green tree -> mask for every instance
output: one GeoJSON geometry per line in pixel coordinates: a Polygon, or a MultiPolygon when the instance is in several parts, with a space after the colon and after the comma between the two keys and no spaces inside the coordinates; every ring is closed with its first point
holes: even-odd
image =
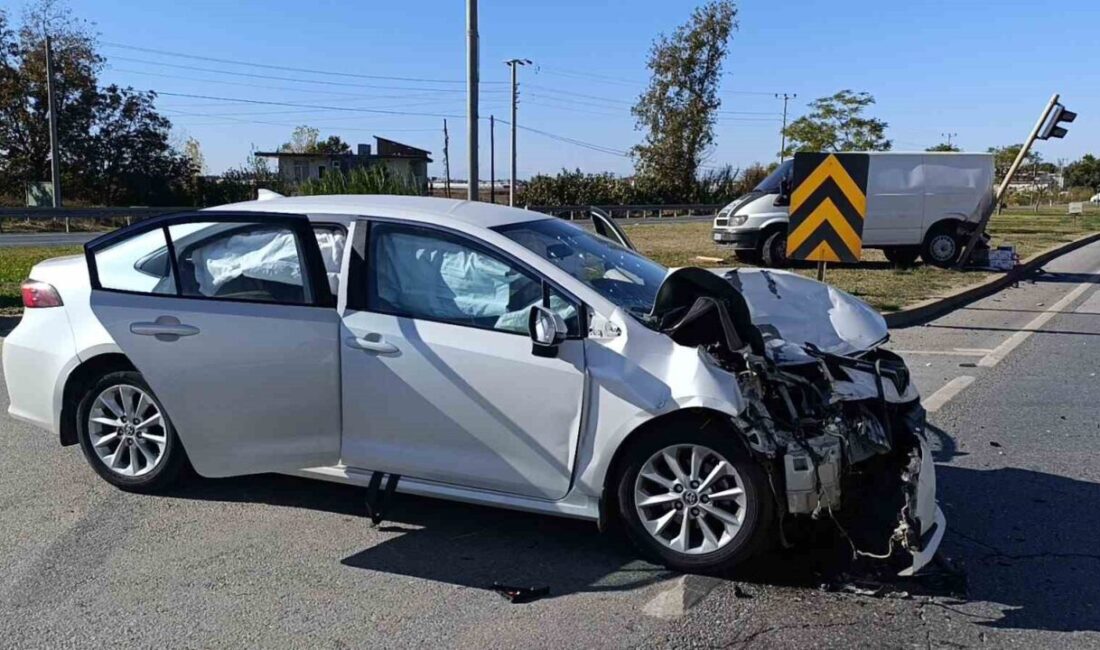
{"type": "Polygon", "coordinates": [[[343,154],[351,152],[351,147],[338,136],[332,135],[326,139],[317,143],[311,152],[327,154],[343,154]]]}
{"type": "MultiPolygon", "coordinates": [[[[994,158],[995,172],[996,179],[1003,179],[1009,169],[1022,148],[1022,143],[999,147],[989,147],[986,152],[993,154],[994,158]]],[[[1041,155],[1033,149],[1031,149],[1022,164],[1021,168],[1036,168],[1042,161],[1041,155]]]]}
{"type": "Polygon", "coordinates": [[[154,95],[116,86],[98,87],[98,74],[105,60],[96,51],[96,40],[90,24],[73,17],[71,10],[60,0],[41,0],[26,7],[19,29],[14,28],[7,13],[0,9],[0,194],[21,195],[23,183],[49,180],[50,175],[45,53],[45,38],[48,33],[52,42],[63,194],[67,200],[106,204],[170,204],[181,200],[190,172],[185,160],[169,143],[170,122],[154,110],[154,95]]]}
{"type": "Polygon", "coordinates": [[[1067,186],[1074,186],[1087,187],[1094,191],[1100,190],[1100,160],[1091,154],[1087,154],[1079,160],[1068,165],[1065,170],[1065,182],[1067,186]]]}
{"type": "Polygon", "coordinates": [[[962,150],[957,146],[948,142],[943,142],[926,149],[925,151],[932,152],[959,152],[962,150]]]}
{"type": "Polygon", "coordinates": [[[731,0],[712,0],[694,10],[687,23],[678,27],[670,36],[660,35],[652,46],[648,62],[651,73],[649,85],[632,109],[638,129],[645,132],[644,142],[632,149],[640,181],[651,186],[659,193],[670,195],[688,193],[695,182],[698,170],[714,140],[715,114],[721,104],[718,88],[729,39],[736,26],[737,9],[731,0]]]}
{"type": "Polygon", "coordinates": [[[844,89],[831,96],[819,98],[809,104],[810,113],[795,120],[788,125],[785,131],[788,145],[783,155],[790,156],[799,151],[883,151],[891,149],[892,142],[885,138],[886,122],[876,118],[866,117],[863,112],[876,102],[872,94],[844,89]]]}
{"type": "Polygon", "coordinates": [[[293,130],[290,141],[285,143],[280,146],[279,151],[291,153],[313,153],[318,145],[319,129],[305,125],[300,125],[293,130]]]}
{"type": "Polygon", "coordinates": [[[205,174],[207,170],[204,156],[201,149],[200,143],[194,137],[189,137],[184,145],[183,154],[188,161],[193,175],[201,175],[205,174]]]}

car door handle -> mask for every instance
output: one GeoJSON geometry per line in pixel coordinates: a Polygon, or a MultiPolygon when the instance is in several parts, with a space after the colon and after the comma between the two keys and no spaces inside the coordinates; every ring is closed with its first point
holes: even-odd
{"type": "Polygon", "coordinates": [[[192,336],[200,333],[199,328],[193,326],[180,323],[178,319],[168,316],[160,316],[153,322],[139,322],[131,323],[130,328],[132,334],[144,336],[153,336],[162,341],[173,341],[185,336],[192,336]]]}
{"type": "Polygon", "coordinates": [[[346,344],[350,347],[376,353],[389,355],[398,353],[398,348],[394,345],[385,341],[379,334],[369,334],[363,337],[354,336],[346,338],[346,344]]]}

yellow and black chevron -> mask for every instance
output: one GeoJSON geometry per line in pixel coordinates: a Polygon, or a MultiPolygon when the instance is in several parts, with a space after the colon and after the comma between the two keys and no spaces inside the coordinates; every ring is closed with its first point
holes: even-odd
{"type": "Polygon", "coordinates": [[[866,194],[869,160],[868,154],[836,153],[796,153],[793,169],[793,188],[790,198],[787,255],[790,259],[825,262],[858,262],[861,256],[863,223],[866,212],[866,194]]]}

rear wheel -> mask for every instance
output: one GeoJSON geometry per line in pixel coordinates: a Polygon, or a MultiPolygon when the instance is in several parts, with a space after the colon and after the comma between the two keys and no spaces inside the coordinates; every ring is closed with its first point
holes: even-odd
{"type": "Polygon", "coordinates": [[[761,257],[765,266],[776,268],[782,268],[789,265],[789,261],[787,255],[787,233],[783,230],[774,230],[764,238],[761,248],[761,257]]]}
{"type": "Polygon", "coordinates": [[[882,249],[885,256],[888,261],[897,266],[901,266],[905,267],[913,265],[917,259],[920,253],[920,246],[895,246],[893,247],[886,247],[882,249]]]}
{"type": "Polygon", "coordinates": [[[81,401],[76,414],[78,439],[87,461],[103,479],[124,490],[139,492],[155,492],[167,488],[179,478],[187,464],[185,452],[163,408],[140,373],[133,371],[121,371],[107,374],[91,385],[81,401]]]}
{"type": "Polygon", "coordinates": [[[938,267],[945,268],[952,266],[959,256],[961,246],[956,227],[951,223],[943,223],[933,227],[927,234],[922,248],[921,257],[927,263],[938,267]]]}
{"type": "Polygon", "coordinates": [[[646,556],[675,570],[687,572],[714,572],[728,569],[751,556],[767,538],[774,505],[764,472],[727,432],[715,428],[695,429],[685,427],[647,436],[631,447],[617,479],[617,500],[620,517],[631,540],[646,556]]]}

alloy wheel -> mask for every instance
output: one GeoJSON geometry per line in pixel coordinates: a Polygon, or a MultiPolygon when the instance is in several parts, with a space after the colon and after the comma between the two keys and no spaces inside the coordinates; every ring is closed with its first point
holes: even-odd
{"type": "Polygon", "coordinates": [[[736,537],[744,522],[746,510],[746,499],[743,480],[731,463],[719,453],[703,445],[687,444],[667,447],[653,454],[643,466],[635,482],[634,494],[635,508],[643,526],[655,540],[671,550],[685,554],[696,555],[714,552],[726,546],[736,537]]]}
{"type": "Polygon", "coordinates": [[[95,399],[88,416],[88,429],[91,446],[97,456],[112,473],[127,477],[140,477],[154,470],[164,458],[167,445],[167,433],[163,416],[158,405],[145,391],[132,385],[120,384],[105,389],[95,399]]]}

